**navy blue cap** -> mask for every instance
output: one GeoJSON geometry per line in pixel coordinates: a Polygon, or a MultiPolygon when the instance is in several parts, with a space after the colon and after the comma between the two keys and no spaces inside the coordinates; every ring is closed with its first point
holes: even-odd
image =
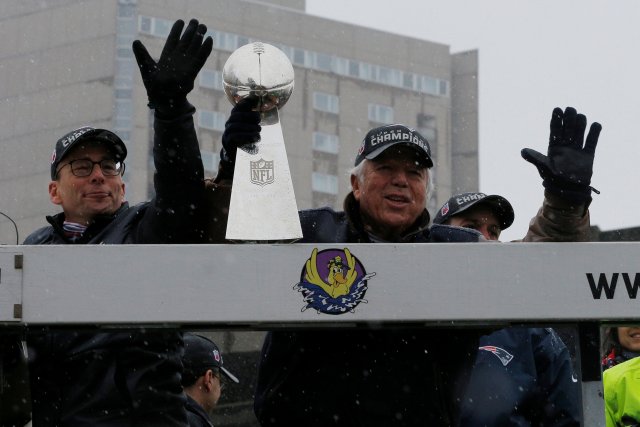
{"type": "Polygon", "coordinates": [[[114,133],[108,130],[86,126],[74,130],[66,134],[57,141],[51,157],[51,179],[55,181],[56,177],[57,167],[67,153],[81,141],[97,141],[107,143],[117,161],[122,161],[126,158],[127,150],[123,141],[114,133]]]}
{"type": "Polygon", "coordinates": [[[434,224],[444,224],[448,219],[461,213],[467,210],[473,206],[481,205],[489,207],[496,216],[500,224],[501,231],[511,226],[514,220],[514,212],[512,206],[504,197],[497,195],[487,195],[483,193],[475,192],[463,193],[452,196],[438,211],[433,221],[434,224]]]}
{"type": "Polygon", "coordinates": [[[184,333],[184,342],[185,350],[182,360],[185,373],[195,374],[198,375],[201,369],[212,368],[217,368],[228,378],[235,383],[239,383],[239,379],[223,366],[223,360],[222,355],[217,345],[212,341],[202,336],[190,333],[184,333]]]}
{"type": "Polygon", "coordinates": [[[368,132],[363,140],[356,157],[354,166],[356,166],[366,159],[370,160],[375,158],[389,148],[402,143],[415,149],[421,161],[423,161],[427,168],[433,167],[433,162],[431,158],[431,151],[428,141],[416,130],[401,124],[391,124],[372,129],[368,132]]]}

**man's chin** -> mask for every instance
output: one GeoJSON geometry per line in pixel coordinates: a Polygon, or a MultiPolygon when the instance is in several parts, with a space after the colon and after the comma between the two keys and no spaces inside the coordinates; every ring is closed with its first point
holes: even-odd
{"type": "Polygon", "coordinates": [[[112,204],[95,204],[94,206],[90,206],[87,210],[92,216],[105,215],[111,215],[116,212],[119,206],[117,207],[116,207],[112,204]]]}

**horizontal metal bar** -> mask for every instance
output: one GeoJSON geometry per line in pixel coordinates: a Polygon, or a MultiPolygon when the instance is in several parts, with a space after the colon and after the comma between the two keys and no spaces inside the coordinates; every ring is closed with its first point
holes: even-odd
{"type": "Polygon", "coordinates": [[[482,243],[478,244],[351,244],[315,245],[306,244],[176,245],[0,246],[0,301],[11,305],[0,305],[0,322],[10,323],[62,325],[213,325],[264,328],[283,325],[318,326],[329,324],[349,325],[364,322],[398,323],[409,322],[444,325],[496,323],[528,323],[639,320],[637,292],[640,285],[640,243],[482,243]],[[360,301],[352,299],[344,308],[335,300],[318,305],[325,310],[330,303],[335,314],[306,307],[302,292],[295,287],[303,278],[307,261],[311,264],[314,248],[319,251],[315,264],[319,277],[328,284],[326,257],[340,256],[346,267],[345,247],[353,257],[359,280],[368,274],[360,301]],[[22,319],[14,319],[14,304],[22,304],[22,319]],[[23,255],[22,270],[13,268],[16,254],[23,255]]]}

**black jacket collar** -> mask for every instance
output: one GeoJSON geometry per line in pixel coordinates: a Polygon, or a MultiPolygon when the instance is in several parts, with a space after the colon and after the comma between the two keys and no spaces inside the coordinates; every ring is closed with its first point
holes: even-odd
{"type": "MultiPolygon", "coordinates": [[[[124,202],[115,213],[107,215],[98,215],[94,217],[80,239],[77,240],[73,243],[84,244],[89,241],[107,225],[113,221],[117,216],[128,208],[128,202],[124,202]]],[[[52,216],[46,216],[46,220],[51,224],[56,234],[69,243],[72,243],[65,236],[63,226],[65,219],[64,211],[60,213],[52,216]]]]}

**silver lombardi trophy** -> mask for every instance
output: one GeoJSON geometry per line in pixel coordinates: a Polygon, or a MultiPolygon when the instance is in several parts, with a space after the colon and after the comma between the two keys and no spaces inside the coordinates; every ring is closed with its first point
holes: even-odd
{"type": "Polygon", "coordinates": [[[234,106],[243,98],[254,97],[258,99],[257,109],[261,114],[261,125],[260,142],[247,148],[240,147],[237,153],[226,235],[227,240],[244,241],[291,241],[301,238],[302,234],[286,151],[278,111],[288,100],[294,88],[294,71],[291,63],[284,53],[275,47],[266,43],[254,42],[241,47],[232,53],[223,67],[223,82],[225,93],[234,106]]]}

